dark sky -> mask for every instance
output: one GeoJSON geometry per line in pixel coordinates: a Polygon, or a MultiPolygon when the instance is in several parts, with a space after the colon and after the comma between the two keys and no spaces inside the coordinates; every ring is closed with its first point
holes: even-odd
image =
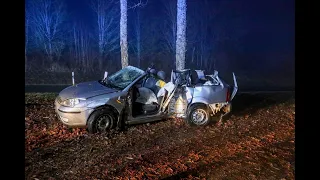
{"type": "Polygon", "coordinates": [[[90,0],[65,0],[67,8],[68,13],[70,13],[70,16],[76,19],[81,20],[89,24],[89,23],[92,24],[92,23],[95,19],[94,18],[94,14],[90,6],[90,0]]]}

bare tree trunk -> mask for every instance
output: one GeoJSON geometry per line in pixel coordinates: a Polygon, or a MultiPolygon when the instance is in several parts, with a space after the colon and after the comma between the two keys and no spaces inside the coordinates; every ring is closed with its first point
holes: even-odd
{"type": "Polygon", "coordinates": [[[193,47],[192,58],[192,64],[194,61],[194,57],[195,47],[193,47]]]}
{"type": "Polygon", "coordinates": [[[79,64],[78,59],[78,51],[79,53],[78,49],[79,45],[78,47],[78,37],[76,29],[76,26],[74,25],[73,33],[74,39],[74,58],[73,56],[74,60],[75,58],[76,64],[79,64]]]}
{"type": "Polygon", "coordinates": [[[177,31],[176,50],[176,68],[177,70],[181,70],[185,68],[185,62],[186,44],[186,7],[186,0],[177,0],[177,31]]]}
{"type": "Polygon", "coordinates": [[[90,54],[89,49],[89,37],[89,33],[86,27],[81,24],[82,23],[78,24],[75,23],[73,28],[73,39],[72,50],[71,50],[73,58],[75,61],[77,66],[81,68],[81,69],[85,71],[88,67],[88,63],[90,54]]]}
{"type": "Polygon", "coordinates": [[[105,23],[103,21],[104,16],[103,18],[102,17],[98,17],[98,19],[101,21],[98,21],[99,27],[99,43],[98,41],[99,49],[99,68],[101,71],[103,62],[104,51],[104,47],[103,45],[105,40],[104,39],[104,31],[101,26],[103,26],[99,24],[105,23]]]}
{"type": "Polygon", "coordinates": [[[88,50],[89,42],[89,34],[87,33],[89,33],[87,30],[83,33],[85,33],[84,36],[85,36],[84,41],[84,50],[85,54],[84,52],[83,67],[85,68],[85,72],[87,69],[87,62],[89,58],[88,59],[89,53],[89,48],[88,50]]]}
{"type": "Polygon", "coordinates": [[[99,65],[98,63],[99,69],[102,69],[103,59],[103,54],[101,50],[100,49],[99,47],[99,56],[98,61],[99,65]]]}
{"type": "Polygon", "coordinates": [[[202,69],[203,63],[203,56],[201,52],[200,59],[200,69],[202,69]]]}
{"type": "Polygon", "coordinates": [[[199,65],[199,53],[197,49],[196,58],[196,62],[198,68],[199,65]]]}
{"type": "Polygon", "coordinates": [[[103,1],[99,0],[98,0],[93,3],[94,10],[96,11],[97,15],[98,33],[98,42],[99,54],[98,63],[99,69],[102,69],[103,58],[104,52],[105,34],[106,33],[105,26],[105,14],[104,9],[106,5],[105,5],[103,1]]]}
{"type": "Polygon", "coordinates": [[[127,0],[120,0],[120,8],[121,12],[120,25],[120,38],[121,56],[121,62],[122,68],[127,67],[129,63],[128,62],[128,50],[127,33],[127,0]]]}
{"type": "Polygon", "coordinates": [[[141,54],[140,41],[138,44],[137,56],[138,60],[138,67],[140,67],[141,63],[141,54]]]}
{"type": "MultiPolygon", "coordinates": [[[[102,69],[103,58],[104,52],[104,47],[103,45],[105,40],[104,39],[104,31],[101,26],[100,24],[104,23],[100,21],[98,21],[99,27],[99,43],[98,41],[99,49],[99,69],[102,69]]],[[[101,16],[100,18],[98,17],[99,20],[103,19],[102,18],[101,16]]]]}
{"type": "MultiPolygon", "coordinates": [[[[52,41],[51,40],[48,42],[48,46],[50,46],[48,47],[49,48],[49,62],[51,62],[52,63],[53,62],[53,49],[52,49],[52,41]]],[[[50,37],[50,36],[49,36],[50,37]]],[[[51,38],[50,39],[51,39],[51,38]]]]}
{"type": "Polygon", "coordinates": [[[140,17],[140,13],[138,12],[140,12],[138,9],[137,14],[136,29],[136,38],[137,42],[136,40],[137,46],[137,55],[138,67],[140,67],[141,50],[141,33],[140,29],[141,29],[140,17]]]}
{"type": "Polygon", "coordinates": [[[203,62],[204,50],[204,46],[202,41],[200,47],[201,48],[200,61],[200,67],[202,70],[203,66],[203,62]]]}
{"type": "Polygon", "coordinates": [[[81,29],[80,33],[81,47],[82,51],[81,52],[81,67],[83,68],[85,65],[85,57],[86,53],[85,44],[84,40],[85,42],[84,31],[83,33],[84,29],[81,29]]]}

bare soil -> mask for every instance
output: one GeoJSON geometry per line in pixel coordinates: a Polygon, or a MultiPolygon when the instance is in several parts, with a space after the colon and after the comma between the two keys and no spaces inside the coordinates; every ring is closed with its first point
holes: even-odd
{"type": "Polygon", "coordinates": [[[272,94],[239,94],[234,98],[232,113],[225,117],[222,125],[214,124],[204,127],[190,127],[182,119],[170,119],[155,123],[132,126],[121,132],[111,132],[107,134],[88,134],[85,129],[69,129],[61,124],[54,113],[53,102],[56,94],[25,94],[25,179],[32,179],[240,179],[295,179],[295,98],[294,93],[274,93],[272,94]]]}

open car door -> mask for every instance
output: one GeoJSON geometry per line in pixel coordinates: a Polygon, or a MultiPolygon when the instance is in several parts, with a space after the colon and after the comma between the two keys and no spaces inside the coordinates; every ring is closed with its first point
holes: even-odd
{"type": "Polygon", "coordinates": [[[238,87],[235,74],[233,72],[233,80],[234,82],[233,91],[231,95],[231,98],[230,99],[232,100],[237,92],[238,91],[238,87]]]}

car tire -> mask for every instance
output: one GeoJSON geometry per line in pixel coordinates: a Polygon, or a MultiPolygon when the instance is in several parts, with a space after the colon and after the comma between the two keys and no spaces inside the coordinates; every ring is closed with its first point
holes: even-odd
{"type": "Polygon", "coordinates": [[[196,105],[192,105],[188,111],[188,115],[186,121],[187,119],[188,124],[194,126],[203,126],[208,125],[210,121],[210,117],[208,107],[206,105],[202,104],[194,104],[196,105]]]}
{"type": "Polygon", "coordinates": [[[115,112],[110,108],[108,107],[103,107],[105,108],[101,108],[94,111],[90,116],[87,123],[87,128],[89,133],[104,133],[109,131],[110,130],[115,128],[117,120],[117,116],[115,112]]]}

